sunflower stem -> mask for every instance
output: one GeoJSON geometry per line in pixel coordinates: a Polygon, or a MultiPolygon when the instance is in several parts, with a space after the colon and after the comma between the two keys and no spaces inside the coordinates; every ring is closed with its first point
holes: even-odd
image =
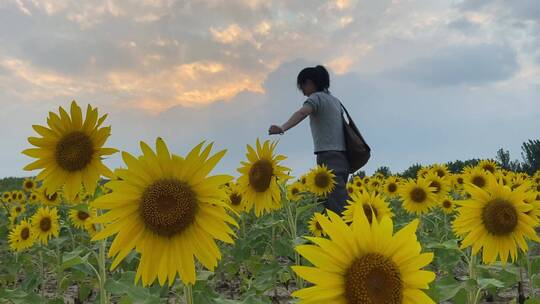
{"type": "Polygon", "coordinates": [[[444,240],[446,241],[448,238],[448,231],[447,227],[448,223],[447,218],[447,214],[443,212],[443,219],[444,223],[442,224],[444,224],[443,228],[444,232],[444,240]]]}
{"type": "MultiPolygon", "coordinates": [[[[285,204],[286,208],[289,226],[289,230],[291,238],[291,242],[295,256],[295,264],[296,266],[300,266],[300,258],[299,254],[295,249],[296,240],[297,234],[297,220],[296,211],[295,209],[294,214],[293,216],[293,211],[291,207],[291,202],[287,200],[285,204]]],[[[303,288],[304,284],[303,280],[299,275],[295,274],[297,284],[299,289],[303,288]]]]}
{"type": "MultiPolygon", "coordinates": [[[[105,256],[106,244],[106,239],[99,241],[98,256],[98,265],[99,273],[100,281],[99,279],[100,291],[100,304],[108,304],[108,298],[107,293],[105,289],[105,285],[107,277],[106,266],[105,256]]],[[[98,215],[102,214],[101,210],[98,210],[98,215]]],[[[104,229],[103,225],[100,225],[100,230],[104,229]]]]}
{"type": "MultiPolygon", "coordinates": [[[[476,271],[476,255],[472,253],[472,249],[471,251],[469,263],[469,279],[474,280],[476,285],[477,274],[476,271]]],[[[474,288],[469,291],[469,297],[468,295],[469,300],[469,304],[476,304],[478,299],[477,298],[480,290],[475,288],[474,288]]]]}
{"type": "Polygon", "coordinates": [[[61,285],[61,280],[63,272],[61,269],[62,262],[62,258],[60,248],[59,242],[56,242],[56,246],[57,264],[57,279],[56,277],[57,283],[56,294],[57,298],[59,296],[59,292],[61,285]]]}
{"type": "Polygon", "coordinates": [[[246,223],[245,214],[247,213],[243,213],[240,215],[241,225],[242,235],[242,239],[245,239],[246,237],[246,225],[245,221],[246,223]]]}
{"type": "Polygon", "coordinates": [[[106,276],[107,276],[106,272],[105,263],[105,240],[103,240],[99,242],[99,264],[98,266],[101,279],[100,282],[100,304],[108,304],[107,293],[105,289],[106,276]]]}
{"type": "Polygon", "coordinates": [[[42,283],[41,282],[40,294],[42,298],[42,300],[44,300],[45,292],[45,270],[43,256],[42,250],[43,252],[43,246],[41,245],[39,250],[40,268],[42,283]]]}
{"type": "Polygon", "coordinates": [[[185,300],[186,304],[193,304],[193,295],[192,284],[188,283],[189,284],[184,284],[184,292],[185,300]]]}
{"type": "Polygon", "coordinates": [[[535,284],[533,284],[533,277],[530,258],[529,253],[529,251],[527,251],[525,255],[526,259],[527,274],[529,283],[529,296],[530,298],[534,298],[536,294],[535,291],[535,284]]]}
{"type": "Polygon", "coordinates": [[[76,247],[74,235],[72,231],[70,230],[72,229],[67,229],[69,233],[71,242],[72,251],[74,251],[76,247]]]}

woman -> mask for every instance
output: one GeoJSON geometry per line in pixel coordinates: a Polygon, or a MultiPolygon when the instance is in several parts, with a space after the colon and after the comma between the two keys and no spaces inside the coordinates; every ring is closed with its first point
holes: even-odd
{"type": "Polygon", "coordinates": [[[269,129],[269,134],[282,134],[289,129],[295,126],[308,116],[310,117],[310,127],[312,135],[317,165],[325,164],[336,176],[336,185],[333,191],[328,196],[324,204],[325,208],[329,209],[339,214],[343,211],[348,195],[346,188],[349,172],[349,165],[345,152],[346,150],[345,139],[343,131],[343,119],[340,101],[329,92],[329,75],[326,69],[320,65],[314,67],[308,67],[301,70],[297,77],[297,86],[308,98],[304,101],[303,106],[292,115],[287,122],[280,126],[276,125],[272,125],[269,129]]]}

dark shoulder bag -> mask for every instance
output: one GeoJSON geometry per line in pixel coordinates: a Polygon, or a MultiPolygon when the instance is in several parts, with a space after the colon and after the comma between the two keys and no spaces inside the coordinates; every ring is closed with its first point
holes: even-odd
{"type": "Polygon", "coordinates": [[[350,173],[354,173],[365,165],[368,161],[371,155],[371,149],[362,136],[348,112],[341,102],[340,103],[347,117],[348,122],[343,119],[343,125],[346,147],[346,152],[350,167],[350,173]]]}

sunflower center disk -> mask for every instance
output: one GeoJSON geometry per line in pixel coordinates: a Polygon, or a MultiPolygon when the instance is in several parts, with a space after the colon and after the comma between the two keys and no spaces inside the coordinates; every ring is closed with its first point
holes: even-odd
{"type": "Polygon", "coordinates": [[[486,165],[482,168],[492,173],[495,173],[495,168],[492,166],[490,165],[486,165]]]}
{"type": "Polygon", "coordinates": [[[441,189],[441,186],[439,182],[437,181],[432,181],[430,184],[430,186],[435,188],[435,193],[439,193],[441,189]]]}
{"type": "Polygon", "coordinates": [[[89,218],[89,214],[83,211],[78,211],[77,215],[78,219],[80,219],[82,221],[87,220],[85,219],[89,218]]]}
{"type": "Polygon", "coordinates": [[[372,220],[373,216],[377,217],[377,210],[376,208],[372,208],[369,204],[363,204],[363,210],[370,224],[371,222],[372,224],[372,220]]]}
{"type": "Polygon", "coordinates": [[[163,179],[155,182],[147,188],[143,193],[139,210],[146,227],[160,235],[165,236],[172,236],[184,230],[193,223],[198,206],[196,196],[188,184],[175,179],[163,179]]]}
{"type": "Polygon", "coordinates": [[[30,235],[30,231],[28,227],[24,227],[21,231],[21,232],[20,236],[22,240],[26,240],[28,239],[30,235]]]}
{"type": "Polygon", "coordinates": [[[249,182],[252,187],[258,192],[265,192],[269,188],[273,174],[273,167],[271,162],[267,160],[262,159],[255,162],[252,166],[249,172],[249,182]]]}
{"type": "Polygon", "coordinates": [[[427,196],[426,192],[423,189],[419,188],[414,188],[410,193],[411,200],[416,203],[422,203],[426,200],[427,196]]]}
{"type": "Polygon", "coordinates": [[[483,223],[487,231],[497,236],[509,234],[514,231],[518,223],[518,215],[517,211],[513,205],[509,202],[505,200],[501,199],[495,199],[487,203],[483,210],[482,215],[483,223]]]}
{"type": "Polygon", "coordinates": [[[232,193],[230,196],[230,200],[232,205],[236,206],[240,205],[242,198],[243,197],[239,194],[237,193],[232,193]]]}
{"type": "Polygon", "coordinates": [[[390,304],[402,302],[403,283],[402,283],[399,270],[395,263],[388,258],[376,253],[370,253],[355,259],[345,274],[345,296],[350,304],[377,304],[381,303],[390,304]]]}
{"type": "Polygon", "coordinates": [[[314,179],[314,181],[315,185],[319,188],[324,188],[328,187],[329,183],[329,176],[326,174],[322,172],[318,172],[320,173],[317,173],[314,179]]]}
{"type": "Polygon", "coordinates": [[[392,183],[388,185],[388,192],[393,193],[394,191],[395,193],[397,189],[397,185],[393,183],[392,183]]]}
{"type": "Polygon", "coordinates": [[[444,170],[440,169],[436,169],[438,170],[436,171],[438,176],[442,178],[443,176],[444,178],[445,174],[444,170]]]}
{"type": "Polygon", "coordinates": [[[299,193],[299,190],[297,188],[293,188],[291,191],[292,194],[295,195],[299,193]]]}
{"type": "Polygon", "coordinates": [[[485,179],[481,176],[476,176],[472,179],[472,183],[477,186],[481,188],[483,188],[484,187],[486,183],[485,179]]]}
{"type": "Polygon", "coordinates": [[[443,207],[445,208],[449,208],[453,205],[452,204],[449,200],[444,200],[443,203],[443,207]]]}
{"type": "Polygon", "coordinates": [[[92,160],[94,153],[93,143],[90,137],[84,133],[79,131],[75,131],[64,136],[57,144],[55,154],[55,158],[58,165],[63,169],[70,172],[79,171],[87,167],[87,166],[92,160]]]}
{"type": "Polygon", "coordinates": [[[46,217],[40,220],[40,229],[45,232],[49,231],[51,228],[51,219],[46,217]]]}
{"type": "Polygon", "coordinates": [[[47,200],[51,201],[55,201],[57,197],[57,193],[52,193],[54,194],[50,195],[45,194],[45,196],[47,199],[47,200]]]}

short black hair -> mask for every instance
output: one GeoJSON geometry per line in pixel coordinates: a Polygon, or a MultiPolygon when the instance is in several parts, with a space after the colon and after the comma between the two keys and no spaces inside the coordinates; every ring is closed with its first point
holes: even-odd
{"type": "Polygon", "coordinates": [[[324,91],[328,92],[328,89],[330,85],[330,80],[329,74],[325,67],[321,65],[318,65],[314,67],[307,67],[301,70],[297,77],[297,87],[300,91],[302,85],[309,79],[314,83],[318,91],[324,91]]]}

